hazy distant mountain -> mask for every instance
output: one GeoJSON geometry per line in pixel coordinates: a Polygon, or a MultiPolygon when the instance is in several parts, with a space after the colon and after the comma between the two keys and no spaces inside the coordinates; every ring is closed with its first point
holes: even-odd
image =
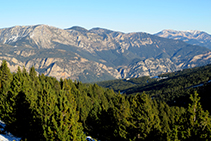
{"type": "Polygon", "coordinates": [[[171,72],[176,70],[208,64],[211,60],[211,51],[204,47],[190,45],[182,41],[172,40],[140,32],[134,33],[123,33],[100,28],[94,28],[90,30],[76,26],[66,29],[61,29],[46,25],[37,25],[33,26],[18,26],[0,29],[0,60],[7,60],[12,71],[17,70],[17,66],[24,66],[28,69],[33,66],[35,66],[36,70],[40,73],[58,78],[70,78],[74,80],[79,80],[84,82],[88,82],[131,77],[137,77],[147,75],[155,75],[166,72],[171,72]]]}
{"type": "Polygon", "coordinates": [[[155,35],[166,38],[170,39],[181,40],[186,42],[187,43],[195,45],[203,46],[208,48],[211,49],[211,35],[210,35],[207,33],[202,31],[194,30],[181,31],[171,30],[164,30],[162,31],[155,34],[155,35]]]}

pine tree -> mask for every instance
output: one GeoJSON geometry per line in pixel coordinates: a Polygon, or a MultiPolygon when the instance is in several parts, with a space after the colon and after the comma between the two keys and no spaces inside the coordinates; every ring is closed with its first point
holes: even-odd
{"type": "Polygon", "coordinates": [[[172,121],[173,123],[172,119],[169,119],[173,117],[173,115],[171,115],[170,107],[165,103],[163,102],[158,102],[158,105],[156,106],[158,109],[159,113],[160,125],[161,130],[160,137],[164,138],[162,139],[164,140],[168,140],[169,136],[168,138],[170,132],[171,132],[170,126],[169,123],[170,125],[172,121]]]}
{"type": "Polygon", "coordinates": [[[4,59],[0,67],[0,109],[1,119],[7,124],[11,124],[11,122],[15,119],[11,119],[10,116],[10,115],[13,111],[13,109],[8,100],[9,98],[8,93],[10,86],[10,84],[13,78],[13,76],[10,71],[10,70],[7,65],[7,63],[4,59]]]}
{"type": "Polygon", "coordinates": [[[128,140],[128,130],[131,125],[131,122],[129,120],[131,117],[130,109],[130,105],[126,98],[126,96],[119,93],[115,98],[114,101],[114,107],[110,109],[110,112],[113,114],[111,115],[113,122],[113,137],[118,140],[128,140]]]}
{"type": "Polygon", "coordinates": [[[29,75],[32,81],[34,81],[37,76],[37,73],[33,65],[30,69],[29,74],[29,75]]]}
{"type": "Polygon", "coordinates": [[[51,128],[52,124],[51,119],[52,121],[52,117],[55,111],[55,107],[57,103],[57,98],[54,91],[51,89],[50,85],[46,82],[42,82],[43,84],[43,90],[42,88],[39,94],[38,92],[37,100],[34,108],[34,112],[33,113],[35,114],[34,119],[36,122],[36,123],[38,126],[35,132],[37,132],[38,133],[34,133],[39,135],[38,137],[34,137],[43,140],[53,140],[54,134],[52,129],[51,128]]]}
{"type": "Polygon", "coordinates": [[[26,69],[24,65],[22,71],[23,76],[29,78],[29,74],[26,69]]]}
{"type": "MultiPolygon", "coordinates": [[[[17,122],[17,97],[21,91],[22,90],[23,82],[23,77],[19,66],[18,69],[17,73],[14,73],[13,75],[13,79],[11,83],[11,85],[8,92],[7,99],[8,106],[9,106],[11,110],[8,110],[7,113],[9,117],[9,121],[7,121],[7,129],[11,131],[9,132],[13,132],[13,134],[16,134],[17,130],[18,127],[15,125],[17,122]]],[[[21,102],[23,101],[18,101],[21,102]]]]}
{"type": "Polygon", "coordinates": [[[43,139],[48,140],[71,140],[76,141],[85,140],[85,135],[83,132],[81,123],[78,122],[79,118],[79,114],[76,110],[76,103],[74,97],[71,93],[70,87],[66,82],[68,81],[64,80],[64,84],[62,89],[58,95],[55,94],[55,91],[53,91],[48,83],[44,84],[44,89],[39,96],[38,101],[37,108],[37,112],[39,119],[36,120],[41,122],[40,123],[41,127],[42,125],[43,135],[43,139]]]}
{"type": "Polygon", "coordinates": [[[78,114],[76,111],[76,107],[75,102],[73,96],[69,95],[68,97],[65,92],[66,91],[61,90],[59,95],[58,98],[58,104],[55,105],[57,105],[55,108],[55,112],[52,118],[51,123],[52,121],[52,126],[50,127],[54,134],[53,133],[54,138],[52,139],[56,140],[60,140],[62,141],[71,140],[76,141],[83,140],[85,139],[85,135],[82,130],[82,127],[80,123],[78,123],[78,114]]]}
{"type": "MultiPolygon", "coordinates": [[[[63,83],[63,87],[61,91],[58,99],[59,103],[58,104],[58,108],[57,113],[58,111],[60,116],[60,120],[62,119],[61,116],[63,116],[63,120],[65,120],[65,121],[61,121],[61,123],[58,123],[64,127],[70,138],[70,140],[76,141],[85,140],[85,135],[83,132],[82,124],[79,121],[79,113],[80,112],[76,111],[77,105],[74,96],[71,92],[71,88],[66,79],[65,79],[63,83]],[[65,125],[62,125],[63,122],[64,122],[65,125]]],[[[60,132],[63,134],[61,131],[60,132]]]]}
{"type": "Polygon", "coordinates": [[[158,112],[156,108],[157,107],[153,107],[153,103],[149,96],[144,93],[140,95],[140,94],[135,95],[133,103],[131,106],[132,112],[132,119],[134,127],[131,132],[139,140],[157,140],[157,134],[160,134],[160,120],[158,116],[158,112]]]}
{"type": "Polygon", "coordinates": [[[187,134],[183,136],[185,137],[194,140],[207,139],[211,139],[211,124],[209,114],[209,112],[203,110],[199,101],[200,99],[200,97],[198,97],[198,93],[196,92],[193,93],[195,94],[190,96],[190,100],[192,101],[192,104],[189,104],[188,110],[187,112],[187,116],[186,129],[184,133],[186,133],[187,134]]]}

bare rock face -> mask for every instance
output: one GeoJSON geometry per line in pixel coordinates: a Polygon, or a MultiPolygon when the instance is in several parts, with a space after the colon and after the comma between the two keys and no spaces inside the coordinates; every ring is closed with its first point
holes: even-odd
{"type": "Polygon", "coordinates": [[[128,67],[126,66],[119,68],[119,72],[120,71],[123,78],[139,77],[144,76],[155,76],[153,75],[169,72],[171,72],[179,69],[171,60],[167,58],[165,59],[157,59],[151,58],[142,61],[136,62],[137,63],[131,65],[128,67]]]}
{"type": "Polygon", "coordinates": [[[85,34],[79,32],[79,31],[68,29],[70,30],[65,30],[53,27],[46,25],[36,25],[34,26],[17,26],[9,28],[1,29],[0,32],[0,43],[7,44],[9,44],[15,46],[21,45],[20,42],[23,42],[28,43],[28,46],[38,48],[53,48],[56,46],[55,43],[60,44],[76,46],[84,49],[90,52],[93,52],[93,50],[99,50],[97,51],[113,48],[115,48],[115,45],[109,40],[104,40],[103,37],[93,33],[89,33],[89,32],[85,34]]]}
{"type": "Polygon", "coordinates": [[[128,50],[129,47],[139,47],[143,45],[149,45],[153,43],[153,41],[148,37],[143,37],[144,33],[130,33],[126,34],[121,32],[112,32],[112,31],[108,34],[102,32],[106,30],[101,29],[100,28],[98,32],[96,29],[91,29],[90,31],[82,32],[79,31],[74,29],[67,29],[65,30],[53,27],[46,25],[37,25],[33,26],[17,26],[9,28],[1,29],[0,30],[0,43],[13,45],[14,46],[23,45],[23,43],[25,43],[24,45],[29,47],[42,48],[55,48],[56,44],[62,44],[67,45],[76,46],[92,53],[94,53],[94,51],[98,51],[114,49],[121,47],[122,50],[128,50]]]}
{"type": "MultiPolygon", "coordinates": [[[[0,29],[0,62],[6,60],[12,72],[16,72],[18,67],[25,67],[28,71],[33,65],[38,73],[42,73],[48,76],[52,76],[58,79],[63,78],[69,78],[73,80],[78,80],[84,82],[91,82],[123,78],[137,77],[149,75],[151,76],[159,74],[202,65],[205,65],[211,62],[211,50],[202,47],[190,45],[181,41],[171,40],[140,32],[135,33],[123,33],[100,28],[94,28],[89,30],[79,27],[73,27],[66,30],[46,25],[36,25],[34,26],[18,26],[0,29]]],[[[176,33],[170,37],[183,36],[192,39],[205,37],[198,32],[192,32],[196,35],[190,37],[189,33],[176,33]],[[200,34],[201,36],[195,36],[200,34]]],[[[167,37],[167,30],[164,34],[159,36],[167,37]]]]}
{"type": "MultiPolygon", "coordinates": [[[[75,57],[71,59],[61,58],[35,58],[38,56],[34,55],[35,51],[36,50],[30,50],[26,51],[22,50],[23,51],[14,51],[13,53],[17,55],[17,58],[22,57],[23,57],[25,61],[22,61],[18,60],[14,57],[12,55],[8,54],[4,56],[0,56],[0,62],[1,64],[2,60],[7,60],[8,66],[10,68],[11,72],[16,72],[19,65],[21,68],[25,67],[25,68],[28,72],[33,65],[37,71],[43,73],[44,75],[56,77],[58,79],[63,78],[69,78],[73,80],[80,80],[80,75],[84,74],[88,76],[90,72],[96,76],[96,80],[104,80],[99,77],[102,77],[102,74],[105,74],[111,78],[116,79],[121,78],[120,74],[119,73],[116,69],[112,67],[108,67],[105,65],[101,63],[90,61],[86,59],[79,56],[75,57]],[[35,57],[28,60],[28,58],[32,56],[35,57]]],[[[85,82],[89,80],[84,80],[85,82]]]]}
{"type": "Polygon", "coordinates": [[[27,57],[35,55],[37,53],[33,50],[31,50],[27,52],[28,51],[23,51],[17,50],[19,51],[14,51],[15,54],[25,57],[27,57]]]}

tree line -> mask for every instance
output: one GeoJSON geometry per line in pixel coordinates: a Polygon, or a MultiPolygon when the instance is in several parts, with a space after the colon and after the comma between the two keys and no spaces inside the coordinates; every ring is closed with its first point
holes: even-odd
{"type": "Polygon", "coordinates": [[[115,92],[111,89],[101,87],[96,84],[86,84],[68,79],[60,79],[58,82],[57,78],[45,76],[42,74],[37,74],[33,66],[28,73],[24,67],[21,71],[19,66],[16,73],[11,73],[6,61],[3,61],[0,67],[0,114],[1,120],[5,122],[6,126],[5,130],[9,131],[14,135],[22,138],[22,140],[42,140],[67,141],[71,140],[76,141],[85,140],[87,135],[91,136],[97,140],[108,141],[120,140],[122,141],[151,140],[172,140],[176,141],[183,140],[203,140],[211,138],[211,119],[208,111],[204,111],[200,103],[200,98],[196,91],[190,97],[190,102],[187,108],[175,106],[170,106],[163,101],[154,99],[149,95],[144,92],[131,95],[126,95],[115,92]]]}

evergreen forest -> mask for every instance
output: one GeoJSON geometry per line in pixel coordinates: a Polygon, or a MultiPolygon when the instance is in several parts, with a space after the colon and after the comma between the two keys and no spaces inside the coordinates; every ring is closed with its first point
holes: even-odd
{"type": "MultiPolygon", "coordinates": [[[[124,88],[118,87],[114,90],[109,88],[102,87],[96,84],[87,84],[67,79],[60,79],[59,82],[56,78],[38,74],[33,66],[28,73],[25,68],[18,67],[16,73],[11,73],[6,61],[3,61],[0,67],[0,120],[4,121],[6,125],[5,130],[2,134],[7,131],[18,137],[25,141],[32,141],[36,140],[45,141],[77,141],[86,140],[86,136],[90,136],[96,140],[107,141],[149,141],[158,141],[211,140],[211,120],[209,106],[209,102],[203,102],[210,99],[210,85],[209,81],[211,76],[211,70],[209,65],[201,68],[188,69],[184,71],[161,75],[157,78],[142,77],[137,79],[130,79],[134,83],[123,81],[126,83],[130,83],[130,85],[125,85],[124,88]],[[197,84],[202,84],[203,81],[203,86],[199,87],[193,87],[197,84]],[[125,93],[121,94],[120,91],[124,89],[125,93]],[[195,71],[197,75],[192,71],[195,71]]],[[[114,85],[114,83],[109,84],[114,85]]]]}

